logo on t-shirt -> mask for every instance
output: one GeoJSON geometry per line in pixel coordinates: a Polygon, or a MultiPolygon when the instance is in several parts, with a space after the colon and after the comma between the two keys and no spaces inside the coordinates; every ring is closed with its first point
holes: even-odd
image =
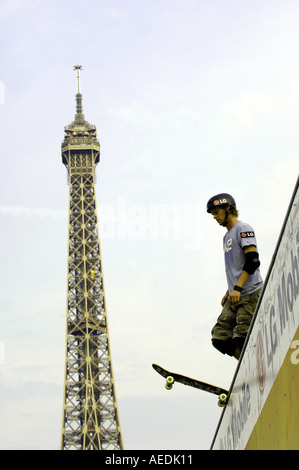
{"type": "Polygon", "coordinates": [[[255,235],[253,231],[249,232],[242,232],[241,235],[242,238],[246,238],[255,237],[255,235]]]}
{"type": "Polygon", "coordinates": [[[232,249],[232,243],[233,241],[231,237],[230,239],[226,240],[224,247],[224,251],[227,253],[228,252],[232,249]]]}

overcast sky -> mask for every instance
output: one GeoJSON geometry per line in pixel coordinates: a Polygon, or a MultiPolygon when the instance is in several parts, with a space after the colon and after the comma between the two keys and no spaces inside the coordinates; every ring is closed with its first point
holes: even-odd
{"type": "Polygon", "coordinates": [[[167,368],[225,387],[230,386],[237,362],[213,350],[209,334],[221,310],[220,301],[226,289],[222,248],[223,229],[206,213],[206,201],[217,192],[229,192],[236,198],[241,218],[255,228],[260,253],[262,275],[266,275],[298,174],[299,129],[299,4],[296,0],[118,0],[0,0],[1,67],[0,78],[1,219],[0,388],[0,449],[59,449],[62,420],[66,305],[68,187],[65,168],[60,161],[64,127],[74,120],[76,84],[75,64],[83,65],[81,80],[84,113],[87,120],[96,125],[101,147],[101,161],[97,168],[97,199],[108,318],[117,396],[125,449],[209,449],[221,412],[214,396],[177,384],[171,392],[165,391],[163,379],[150,368],[153,361],[167,368]]]}

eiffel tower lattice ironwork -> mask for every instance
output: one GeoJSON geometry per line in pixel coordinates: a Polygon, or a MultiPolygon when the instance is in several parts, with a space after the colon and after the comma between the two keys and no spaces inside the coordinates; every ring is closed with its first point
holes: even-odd
{"type": "Polygon", "coordinates": [[[82,66],[74,66],[77,74],[76,112],[75,119],[70,125],[65,127],[65,136],[62,145],[62,162],[67,168],[69,188],[69,220],[68,265],[67,316],[63,420],[61,442],[61,450],[122,450],[123,446],[115,390],[108,330],[100,246],[97,218],[95,188],[95,168],[100,158],[100,145],[96,135],[96,127],[85,120],[82,107],[82,97],[80,89],[80,72],[82,66]]]}

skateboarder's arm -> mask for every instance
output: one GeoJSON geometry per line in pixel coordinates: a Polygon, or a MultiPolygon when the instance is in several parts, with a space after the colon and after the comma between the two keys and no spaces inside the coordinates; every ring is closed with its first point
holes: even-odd
{"type": "MultiPolygon", "coordinates": [[[[246,271],[242,270],[241,274],[236,284],[236,287],[239,287],[241,290],[251,275],[246,271]]],[[[229,297],[229,301],[231,305],[235,305],[239,302],[241,293],[237,290],[232,290],[230,295],[229,297]]],[[[257,248],[253,245],[244,248],[244,253],[255,252],[257,248]]]]}

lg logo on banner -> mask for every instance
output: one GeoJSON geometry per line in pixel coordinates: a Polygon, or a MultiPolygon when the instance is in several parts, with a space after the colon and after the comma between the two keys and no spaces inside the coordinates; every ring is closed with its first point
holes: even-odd
{"type": "Polygon", "coordinates": [[[290,347],[292,348],[290,349],[295,349],[295,350],[291,355],[291,360],[292,364],[296,365],[299,364],[299,340],[296,340],[292,342],[290,347]]]}

